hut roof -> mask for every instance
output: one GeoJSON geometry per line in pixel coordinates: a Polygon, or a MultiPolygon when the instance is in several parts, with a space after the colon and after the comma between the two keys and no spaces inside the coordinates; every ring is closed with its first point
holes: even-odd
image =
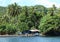
{"type": "Polygon", "coordinates": [[[29,30],[32,32],[37,32],[38,31],[39,33],[39,30],[35,29],[33,30],[29,30]]]}

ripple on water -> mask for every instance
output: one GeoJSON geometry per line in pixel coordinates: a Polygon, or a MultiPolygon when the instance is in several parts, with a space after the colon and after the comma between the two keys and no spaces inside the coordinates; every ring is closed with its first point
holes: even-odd
{"type": "Polygon", "coordinates": [[[60,37],[41,37],[38,36],[34,37],[0,37],[0,42],[60,42],[60,37]]]}

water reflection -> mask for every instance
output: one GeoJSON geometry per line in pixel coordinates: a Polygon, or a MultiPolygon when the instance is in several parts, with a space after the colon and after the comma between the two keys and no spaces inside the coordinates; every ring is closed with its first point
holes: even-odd
{"type": "Polygon", "coordinates": [[[18,42],[18,39],[15,37],[0,37],[0,42],[18,42]]]}
{"type": "Polygon", "coordinates": [[[0,42],[60,42],[60,37],[0,37],[0,42]]]}

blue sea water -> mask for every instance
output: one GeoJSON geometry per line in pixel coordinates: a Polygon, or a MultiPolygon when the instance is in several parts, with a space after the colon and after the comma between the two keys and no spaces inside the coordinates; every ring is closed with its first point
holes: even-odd
{"type": "Polygon", "coordinates": [[[41,37],[38,36],[34,37],[0,37],[0,42],[60,42],[60,37],[41,37]]]}

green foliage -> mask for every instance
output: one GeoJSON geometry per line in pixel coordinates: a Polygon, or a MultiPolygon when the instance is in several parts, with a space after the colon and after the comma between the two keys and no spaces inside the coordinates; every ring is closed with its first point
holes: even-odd
{"type": "Polygon", "coordinates": [[[4,7],[0,6],[0,16],[4,16],[2,15],[6,14],[7,10],[6,12],[7,8],[8,7],[4,7]]]}
{"type": "Polygon", "coordinates": [[[55,31],[56,31],[60,32],[60,28],[59,30],[60,24],[59,20],[60,18],[60,10],[58,7],[57,9],[55,5],[52,6],[54,7],[47,8],[42,5],[28,6],[23,6],[21,7],[15,3],[13,4],[7,6],[9,7],[0,7],[0,34],[14,34],[18,31],[22,32],[26,30],[29,30],[34,28],[35,30],[35,28],[40,30],[42,33],[45,33],[53,29],[55,31]],[[40,25],[39,26],[39,24],[40,24],[40,25]],[[40,28],[38,28],[38,27],[39,27],[40,28]]]}
{"type": "Polygon", "coordinates": [[[26,19],[26,15],[24,14],[20,14],[19,17],[18,17],[20,21],[24,22],[26,19]]]}
{"type": "Polygon", "coordinates": [[[34,26],[34,23],[32,21],[28,21],[27,23],[29,27],[30,28],[34,26]]]}
{"type": "Polygon", "coordinates": [[[0,27],[0,33],[1,35],[6,34],[6,25],[5,24],[1,24],[0,27]]]}
{"type": "Polygon", "coordinates": [[[59,19],[60,21],[60,16],[54,15],[55,16],[50,16],[49,14],[45,16],[41,19],[39,27],[39,29],[41,33],[46,33],[51,30],[53,29],[55,31],[59,29],[60,31],[59,26],[60,28],[60,23],[59,19]]]}
{"type": "Polygon", "coordinates": [[[8,6],[8,14],[12,16],[16,16],[16,15],[20,14],[20,6],[19,6],[15,3],[8,6]]]}
{"type": "Polygon", "coordinates": [[[20,24],[19,22],[17,26],[21,33],[22,32],[26,30],[29,30],[29,28],[27,24],[28,23],[22,22],[20,24]]]}
{"type": "Polygon", "coordinates": [[[12,24],[6,24],[8,23],[4,24],[1,24],[0,27],[0,33],[1,35],[6,34],[14,34],[18,31],[17,30],[16,26],[12,24]]]}
{"type": "Polygon", "coordinates": [[[7,34],[15,34],[17,31],[17,29],[15,25],[13,24],[7,24],[6,26],[6,30],[7,34]]]}

